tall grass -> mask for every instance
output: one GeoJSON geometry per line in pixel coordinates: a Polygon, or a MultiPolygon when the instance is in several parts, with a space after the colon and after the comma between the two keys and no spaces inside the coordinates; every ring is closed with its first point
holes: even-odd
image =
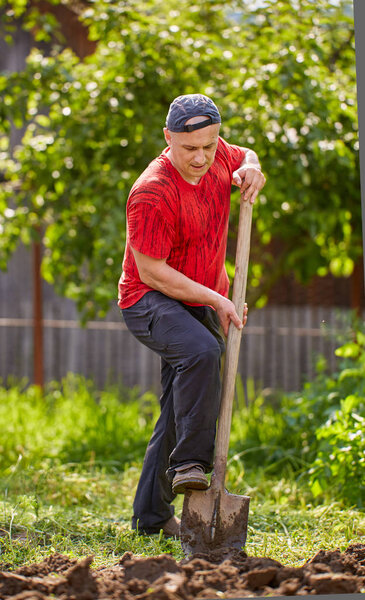
{"type": "Polygon", "coordinates": [[[0,422],[1,426],[0,467],[1,471],[10,473],[14,470],[27,466],[38,467],[46,460],[55,463],[85,462],[102,463],[104,468],[108,465],[120,469],[126,464],[140,457],[144,450],[146,440],[151,432],[158,407],[154,394],[147,393],[140,397],[136,389],[128,390],[117,387],[111,387],[103,391],[98,391],[91,382],[78,375],[71,374],[60,383],[52,383],[47,386],[43,395],[36,386],[27,386],[23,381],[6,388],[0,386],[0,422]]]}

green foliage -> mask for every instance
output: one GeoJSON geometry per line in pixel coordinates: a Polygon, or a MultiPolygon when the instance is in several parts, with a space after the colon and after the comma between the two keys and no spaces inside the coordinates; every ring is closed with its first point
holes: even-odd
{"type": "Polygon", "coordinates": [[[325,373],[323,360],[318,360],[318,372],[314,381],[305,384],[301,394],[295,393],[276,398],[265,399],[262,394],[249,403],[249,407],[240,411],[233,422],[233,437],[232,460],[242,467],[242,461],[249,470],[259,463],[265,466],[265,472],[299,477],[303,482],[307,481],[312,494],[320,500],[327,496],[334,497],[345,504],[364,507],[365,501],[365,338],[363,330],[355,332],[349,332],[350,340],[335,350],[339,360],[336,372],[330,376],[325,373]]]}
{"type": "MultiPolygon", "coordinates": [[[[345,2],[331,9],[327,2],[298,2],[298,10],[289,10],[290,2],[268,3],[266,9],[255,14],[248,35],[247,52],[242,68],[245,74],[244,81],[233,80],[234,89],[230,90],[230,100],[236,128],[243,126],[243,136],[258,152],[268,176],[255,221],[260,240],[264,247],[259,247],[257,263],[270,268],[269,284],[278,272],[293,272],[303,282],[308,282],[314,274],[323,275],[330,270],[333,274],[346,276],[351,273],[357,253],[361,251],[361,235],[355,221],[361,216],[351,199],[359,198],[359,181],[357,149],[355,80],[352,76],[355,59],[350,50],[353,43],[353,28],[349,18],[344,17],[345,2]],[[282,247],[281,255],[261,257],[265,246],[273,238],[280,239],[282,247]],[[345,169],[350,178],[347,191],[340,191],[345,169]],[[241,113],[246,117],[242,124],[241,113]]],[[[260,274],[253,283],[258,287],[256,298],[263,290],[260,274]]],[[[235,135],[235,129],[229,126],[229,133],[235,135]]],[[[252,254],[256,262],[255,247],[252,254]]]]}
{"type": "MultiPolygon", "coordinates": [[[[80,17],[97,45],[95,52],[82,61],[69,50],[56,47],[49,54],[33,49],[22,72],[0,75],[0,166],[4,179],[0,188],[0,267],[5,268],[20,239],[26,243],[40,235],[44,243],[43,275],[59,292],[75,300],[84,318],[105,314],[116,291],[125,241],[125,206],[130,186],[142,170],[163,148],[162,128],[170,101],[179,94],[199,91],[213,96],[222,111],[222,134],[231,142],[256,149],[269,182],[255,209],[255,242],[252,254],[248,302],[263,304],[270,285],[283,273],[294,272],[301,281],[330,272],[347,277],[362,250],[358,153],[354,37],[351,0],[342,0],[334,5],[328,0],[301,0],[294,11],[291,0],[267,1],[265,10],[251,10],[247,4],[208,0],[193,6],[189,0],[182,0],[178,6],[170,0],[115,2],[95,0],[80,17]],[[25,130],[21,145],[12,152],[7,139],[12,124],[25,130]],[[269,246],[271,238],[281,239],[282,255],[273,255],[269,246]]],[[[23,16],[26,28],[33,19],[24,1],[8,1],[8,22],[14,15],[23,16]]],[[[235,237],[238,215],[238,193],[234,193],[232,202],[231,235],[235,237]]],[[[41,19],[37,23],[38,35],[47,30],[41,19]]]]}
{"type": "Polygon", "coordinates": [[[317,430],[316,434],[319,442],[318,454],[309,472],[312,492],[317,496],[329,489],[337,491],[341,498],[345,497],[351,504],[364,507],[365,497],[365,398],[354,395],[350,395],[341,401],[341,406],[325,424],[317,430]]]}
{"type": "Polygon", "coordinates": [[[30,3],[25,0],[0,0],[0,23],[5,34],[4,39],[9,46],[14,43],[13,37],[21,18],[24,31],[30,32],[36,42],[50,42],[54,40],[61,42],[65,41],[61,33],[59,25],[54,14],[52,14],[52,5],[59,4],[59,0],[48,0],[48,7],[45,3],[41,11],[34,3],[30,3]]]}
{"type": "Polygon", "coordinates": [[[351,503],[360,507],[365,507],[365,336],[363,331],[358,331],[354,341],[349,342],[337,349],[336,353],[342,360],[342,369],[338,376],[340,406],[332,412],[327,421],[317,429],[318,451],[317,456],[310,471],[310,482],[312,491],[315,495],[319,495],[328,490],[336,490],[351,503]]]}
{"type": "Polygon", "coordinates": [[[13,472],[29,467],[38,468],[46,461],[52,463],[86,462],[109,464],[111,469],[120,468],[124,464],[132,462],[143,453],[148,436],[152,431],[152,423],[157,406],[154,395],[147,393],[139,398],[136,390],[124,391],[113,387],[99,393],[91,383],[80,376],[70,375],[60,383],[50,383],[42,396],[37,386],[24,387],[21,383],[8,388],[0,387],[0,421],[2,430],[0,460],[0,468],[11,477],[13,472]]]}

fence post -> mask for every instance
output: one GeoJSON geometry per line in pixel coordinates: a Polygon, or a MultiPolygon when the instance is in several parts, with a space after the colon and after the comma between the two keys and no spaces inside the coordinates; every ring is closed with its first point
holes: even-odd
{"type": "MultiPolygon", "coordinates": [[[[43,317],[42,294],[41,265],[41,242],[36,239],[33,243],[33,349],[34,355],[33,370],[34,384],[38,386],[43,390],[44,384],[44,374],[43,335],[43,317]]],[[[40,229],[37,227],[37,233],[40,234],[40,229]]]]}

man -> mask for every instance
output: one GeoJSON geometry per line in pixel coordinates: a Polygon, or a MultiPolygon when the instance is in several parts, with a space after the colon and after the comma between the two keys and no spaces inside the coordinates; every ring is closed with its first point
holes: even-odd
{"type": "Polygon", "coordinates": [[[238,315],[233,304],[228,298],[229,283],[224,264],[225,258],[232,182],[240,186],[243,199],[253,202],[265,183],[256,154],[251,150],[227,144],[219,135],[221,117],[212,99],[200,94],[190,94],[177,97],[170,106],[164,131],[167,148],[146,169],[132,187],[127,204],[127,240],[122,273],[119,283],[119,304],[127,326],[137,339],[160,355],[162,392],[160,400],[161,412],[147,449],[133,507],[132,527],[145,534],[157,533],[162,529],[165,535],[178,535],[179,525],[170,502],[187,488],[206,489],[209,485],[206,475],[212,469],[215,433],[220,399],[220,359],[225,346],[219,328],[227,335],[230,321],[240,330],[247,321],[247,306],[243,315],[238,315]]]}

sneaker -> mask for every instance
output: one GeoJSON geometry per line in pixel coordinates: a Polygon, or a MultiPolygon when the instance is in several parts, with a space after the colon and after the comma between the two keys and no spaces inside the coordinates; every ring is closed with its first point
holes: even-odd
{"type": "Polygon", "coordinates": [[[178,517],[173,516],[163,525],[162,530],[165,537],[172,537],[179,538],[180,536],[180,525],[181,521],[178,517]]]}
{"type": "Polygon", "coordinates": [[[205,490],[209,487],[209,483],[202,466],[197,464],[193,465],[190,464],[185,466],[177,468],[172,483],[172,490],[174,494],[184,493],[186,489],[190,489],[205,490]]]}

